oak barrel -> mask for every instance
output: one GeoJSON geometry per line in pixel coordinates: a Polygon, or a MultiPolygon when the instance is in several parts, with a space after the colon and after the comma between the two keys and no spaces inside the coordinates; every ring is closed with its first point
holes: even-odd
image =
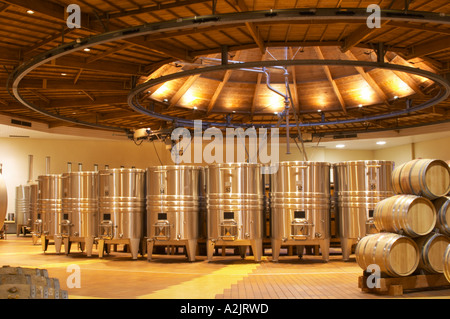
{"type": "Polygon", "coordinates": [[[450,245],[448,245],[445,251],[444,256],[444,274],[447,280],[450,282],[450,245]]]}
{"type": "Polygon", "coordinates": [[[49,278],[47,270],[43,269],[28,268],[4,266],[0,269],[0,299],[68,299],[68,292],[60,289],[59,279],[55,278],[49,278]]]}
{"type": "Polygon", "coordinates": [[[432,202],[428,198],[412,195],[395,195],[379,202],[376,204],[373,216],[374,224],[378,231],[383,232],[403,233],[406,235],[413,237],[424,236],[431,232],[434,228],[436,224],[436,210],[432,202]]]}
{"type": "Polygon", "coordinates": [[[443,256],[448,245],[450,245],[450,239],[449,237],[439,233],[433,232],[429,234],[415,239],[415,241],[419,248],[420,254],[419,264],[418,269],[424,270],[430,273],[444,273],[444,265],[443,256]]]}
{"type": "Polygon", "coordinates": [[[392,175],[392,182],[394,191],[398,194],[411,194],[426,197],[430,199],[434,199],[448,194],[450,190],[450,166],[444,161],[436,159],[416,159],[405,163],[395,168],[392,175]]]}
{"type": "Polygon", "coordinates": [[[419,262],[419,250],[417,244],[410,237],[394,233],[384,232],[382,233],[371,234],[362,238],[357,244],[355,250],[356,261],[363,270],[367,270],[368,266],[372,264],[377,264],[380,268],[380,272],[392,277],[401,277],[410,275],[417,269],[419,262]]]}
{"type": "Polygon", "coordinates": [[[438,231],[444,234],[450,236],[450,197],[448,196],[444,196],[438,198],[433,201],[433,203],[435,207],[437,216],[436,223],[436,227],[440,230],[438,231]]]}

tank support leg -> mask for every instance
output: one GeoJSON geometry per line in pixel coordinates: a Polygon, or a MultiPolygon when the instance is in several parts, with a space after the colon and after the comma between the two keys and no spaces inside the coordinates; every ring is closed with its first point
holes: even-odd
{"type": "Polygon", "coordinates": [[[239,246],[239,250],[241,258],[244,259],[245,259],[247,251],[247,246],[239,246]]]}
{"type": "Polygon", "coordinates": [[[342,251],[343,260],[348,262],[351,251],[353,240],[348,238],[340,238],[342,251]]]}
{"type": "Polygon", "coordinates": [[[63,242],[65,250],[65,254],[68,255],[70,253],[71,243],[69,237],[64,237],[63,240],[63,242]]]}
{"type": "Polygon", "coordinates": [[[48,240],[45,235],[41,235],[41,240],[42,248],[44,252],[47,250],[48,246],[48,240]]]}
{"type": "Polygon", "coordinates": [[[279,254],[280,254],[281,244],[281,240],[273,239],[271,240],[272,252],[272,259],[274,262],[278,262],[279,254]]]}
{"type": "Polygon", "coordinates": [[[212,261],[213,256],[215,247],[215,245],[212,240],[207,240],[207,259],[208,261],[212,261]]]}
{"type": "Polygon", "coordinates": [[[196,252],[197,248],[197,240],[195,239],[191,240],[187,240],[186,247],[186,249],[188,260],[192,262],[195,261],[196,252]]]}
{"type": "Polygon", "coordinates": [[[131,255],[133,260],[137,260],[139,251],[140,242],[140,238],[130,238],[130,244],[129,246],[131,255]]]}
{"type": "Polygon", "coordinates": [[[147,242],[147,260],[150,261],[152,259],[152,255],[154,243],[152,239],[148,239],[147,242]]]}
{"type": "Polygon", "coordinates": [[[56,236],[54,236],[55,251],[58,255],[59,254],[61,253],[62,237],[54,235],[56,236]]]}
{"type": "Polygon", "coordinates": [[[329,261],[329,252],[330,240],[328,239],[323,239],[325,240],[321,240],[319,244],[322,255],[323,260],[327,262],[329,261]]]}
{"type": "Polygon", "coordinates": [[[103,239],[99,239],[98,242],[98,248],[99,258],[103,258],[104,254],[105,244],[105,240],[103,239]]]}
{"type": "Polygon", "coordinates": [[[94,242],[94,238],[92,237],[86,237],[85,239],[85,243],[86,255],[89,257],[93,256],[92,255],[93,246],[94,242]]]}
{"type": "Polygon", "coordinates": [[[251,241],[251,245],[253,252],[254,257],[256,262],[260,262],[262,258],[262,239],[256,239],[251,241]]]}

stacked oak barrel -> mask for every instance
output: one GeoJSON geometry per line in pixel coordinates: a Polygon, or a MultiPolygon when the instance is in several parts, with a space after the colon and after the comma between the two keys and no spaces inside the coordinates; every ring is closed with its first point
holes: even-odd
{"type": "Polygon", "coordinates": [[[416,272],[423,274],[444,274],[450,282],[450,197],[448,197],[450,189],[450,168],[446,162],[436,159],[417,159],[405,163],[395,168],[392,175],[392,182],[395,195],[378,202],[375,208],[373,216],[375,226],[379,233],[366,236],[359,241],[355,251],[357,263],[362,269],[367,270],[369,265],[376,264],[384,275],[392,277],[408,276],[416,272]]]}

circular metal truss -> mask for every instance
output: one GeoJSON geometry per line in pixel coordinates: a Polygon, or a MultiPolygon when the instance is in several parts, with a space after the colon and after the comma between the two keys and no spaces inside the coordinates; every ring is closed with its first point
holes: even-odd
{"type": "MultiPolygon", "coordinates": [[[[384,119],[422,110],[437,104],[449,97],[450,93],[450,83],[444,78],[434,73],[416,68],[408,67],[394,64],[364,61],[344,60],[278,60],[274,61],[262,61],[237,63],[199,68],[176,73],[160,77],[149,81],[138,86],[132,90],[128,96],[128,103],[130,107],[139,112],[162,120],[175,122],[179,126],[184,126],[193,127],[195,120],[191,120],[167,115],[147,109],[138,102],[137,96],[146,91],[153,86],[183,77],[217,71],[247,69],[309,65],[328,66],[347,66],[379,68],[408,73],[425,77],[435,82],[440,88],[437,94],[427,101],[418,105],[389,113],[357,118],[335,121],[325,121],[310,123],[295,123],[277,124],[281,127],[289,126],[293,127],[297,126],[304,127],[353,123],[384,119]]],[[[233,123],[225,122],[201,122],[205,126],[233,126],[233,123]]],[[[245,124],[240,124],[237,126],[246,127],[256,127],[261,126],[268,127],[278,125],[276,124],[271,125],[245,124]]]]}
{"type": "MultiPolygon", "coordinates": [[[[11,95],[22,104],[30,109],[53,118],[85,126],[115,131],[127,131],[127,129],[83,121],[75,118],[66,117],[39,107],[24,98],[19,89],[20,83],[31,71],[57,58],[97,45],[138,36],[155,34],[161,32],[185,30],[196,28],[200,26],[220,26],[236,23],[275,21],[353,20],[364,22],[370,17],[366,9],[356,8],[341,8],[337,9],[325,8],[269,10],[198,16],[142,25],[105,33],[82,39],[58,47],[38,55],[21,65],[10,74],[7,83],[7,88],[11,95]]],[[[355,61],[329,60],[280,60],[276,61],[263,61],[207,67],[183,72],[184,76],[220,70],[228,70],[242,68],[246,68],[300,65],[341,65],[382,68],[423,76],[434,81],[440,88],[439,92],[431,99],[417,106],[395,112],[374,116],[330,122],[304,123],[287,124],[284,126],[314,126],[328,124],[342,124],[381,119],[421,110],[436,104],[446,99],[450,93],[450,84],[443,78],[436,74],[415,68],[407,67],[388,63],[355,61]]],[[[444,14],[424,12],[393,10],[380,10],[380,21],[388,20],[427,23],[450,24],[450,19],[444,14]]],[[[131,90],[128,96],[128,103],[130,107],[139,112],[146,115],[174,122],[178,125],[193,126],[193,121],[169,116],[147,110],[137,102],[136,96],[147,88],[157,84],[180,76],[180,72],[175,75],[170,75],[150,81],[131,90]]],[[[209,122],[203,124],[222,126],[228,125],[231,123],[217,123],[209,122]]],[[[251,123],[247,126],[256,126],[251,123]]]]}

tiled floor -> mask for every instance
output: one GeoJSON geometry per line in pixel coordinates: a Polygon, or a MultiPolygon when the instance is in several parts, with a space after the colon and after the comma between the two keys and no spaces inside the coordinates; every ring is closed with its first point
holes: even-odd
{"type": "MultiPolygon", "coordinates": [[[[366,299],[393,298],[363,292],[358,287],[358,277],[363,273],[353,258],[347,262],[342,261],[338,248],[333,248],[329,263],[323,262],[320,256],[306,255],[301,259],[296,256],[282,256],[278,263],[271,262],[271,256],[264,256],[261,263],[253,263],[253,256],[248,256],[244,261],[237,255],[215,256],[212,262],[207,262],[205,256],[199,256],[197,262],[187,262],[184,254],[170,255],[153,255],[154,259],[149,263],[145,257],[140,257],[136,260],[131,260],[131,255],[120,250],[100,259],[95,249],[92,257],[86,257],[84,253],[74,250],[68,255],[56,254],[53,245],[44,253],[40,244],[33,245],[30,237],[8,235],[7,240],[0,240],[0,265],[20,266],[47,269],[50,277],[58,278],[62,289],[67,290],[71,299],[85,298],[156,299],[288,299],[366,299]],[[78,265],[80,270],[80,288],[71,288],[67,286],[68,277],[73,273],[68,271],[69,265],[78,265]]],[[[401,298],[443,298],[450,299],[450,289],[432,289],[405,293],[401,298]]]]}

